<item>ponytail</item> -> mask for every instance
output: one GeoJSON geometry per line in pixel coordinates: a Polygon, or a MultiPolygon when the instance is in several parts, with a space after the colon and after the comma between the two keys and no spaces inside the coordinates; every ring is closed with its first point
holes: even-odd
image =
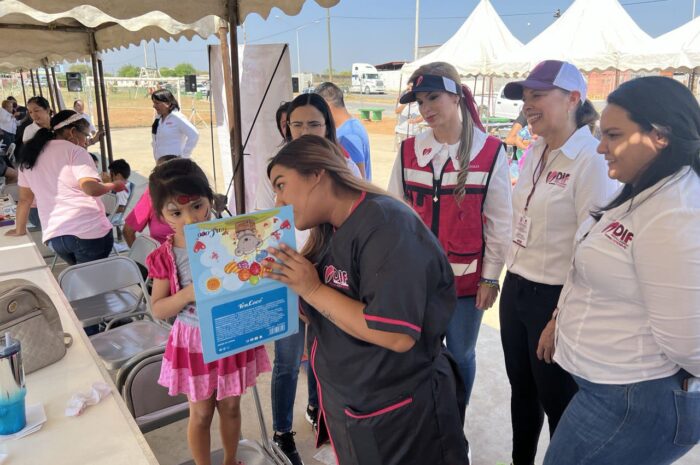
{"type": "Polygon", "coordinates": [[[19,167],[21,170],[28,169],[32,169],[35,165],[38,159],[48,142],[55,139],[55,135],[53,131],[45,128],[40,128],[38,132],[28,141],[22,145],[18,158],[19,167]]]}
{"type": "Polygon", "coordinates": [[[465,194],[465,186],[469,171],[470,156],[473,139],[474,129],[474,120],[468,108],[467,103],[466,95],[462,95],[459,102],[462,118],[462,127],[460,135],[460,142],[458,156],[460,167],[457,177],[457,185],[454,191],[454,195],[460,203],[465,194]]]}

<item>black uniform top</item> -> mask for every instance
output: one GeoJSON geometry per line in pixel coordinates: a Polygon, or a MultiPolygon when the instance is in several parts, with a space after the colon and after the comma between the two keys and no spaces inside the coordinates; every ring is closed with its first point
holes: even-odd
{"type": "Polygon", "coordinates": [[[358,205],[333,236],[317,267],[322,282],[350,297],[365,304],[364,315],[369,328],[384,331],[407,334],[417,341],[412,349],[404,353],[398,353],[352,337],[304,302],[303,309],[310,321],[317,343],[312,350],[312,363],[323,390],[324,398],[333,397],[335,401],[360,412],[385,405],[392,400],[402,398],[431,375],[433,361],[441,354],[442,339],[456,304],[453,273],[440,244],[410,207],[391,197],[366,193],[358,205]]]}

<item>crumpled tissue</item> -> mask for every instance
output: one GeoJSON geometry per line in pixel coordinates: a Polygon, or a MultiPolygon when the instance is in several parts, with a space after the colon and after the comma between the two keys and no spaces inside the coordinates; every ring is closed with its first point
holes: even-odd
{"type": "Polygon", "coordinates": [[[87,407],[98,403],[107,396],[111,394],[111,388],[105,383],[101,382],[97,382],[92,385],[91,391],[85,392],[81,392],[74,394],[68,402],[65,412],[65,416],[77,416],[83,413],[87,407]]]}

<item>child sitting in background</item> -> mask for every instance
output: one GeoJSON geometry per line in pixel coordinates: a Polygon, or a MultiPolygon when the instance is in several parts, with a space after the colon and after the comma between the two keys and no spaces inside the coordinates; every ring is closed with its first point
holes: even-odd
{"type": "Polygon", "coordinates": [[[116,193],[117,201],[117,209],[115,213],[115,219],[118,214],[120,219],[126,208],[130,195],[130,184],[128,180],[131,173],[130,165],[123,159],[119,159],[113,161],[108,167],[110,177],[112,181],[122,181],[126,186],[125,190],[116,193]]]}

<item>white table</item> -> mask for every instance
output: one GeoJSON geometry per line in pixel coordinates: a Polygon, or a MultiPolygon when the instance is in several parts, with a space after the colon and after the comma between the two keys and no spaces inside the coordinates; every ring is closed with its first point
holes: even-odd
{"type": "MultiPolygon", "coordinates": [[[[157,461],[125,405],[67,302],[56,281],[48,268],[20,271],[0,276],[0,280],[15,278],[27,279],[47,292],[58,309],[64,332],[72,334],[74,342],[63,359],[26,377],[27,404],[43,403],[48,420],[39,431],[20,439],[0,443],[0,453],[9,454],[7,465],[22,464],[60,464],[71,465],[80,464],[103,465],[157,465],[157,461]],[[112,394],[77,417],[66,417],[64,413],[67,401],[75,393],[89,390],[92,384],[99,381],[106,383],[112,388],[112,394]]],[[[2,262],[12,242],[19,238],[0,237],[0,262],[2,262]]]]}
{"type": "Polygon", "coordinates": [[[7,279],[12,274],[18,271],[25,271],[42,268],[46,267],[46,263],[32,239],[29,235],[19,236],[5,236],[6,231],[14,228],[14,226],[5,226],[0,228],[0,279],[7,279]]]}

